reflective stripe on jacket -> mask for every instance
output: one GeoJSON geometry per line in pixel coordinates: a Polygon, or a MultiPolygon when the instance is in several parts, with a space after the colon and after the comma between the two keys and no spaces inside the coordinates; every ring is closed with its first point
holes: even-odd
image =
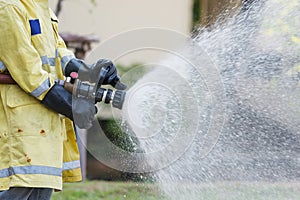
{"type": "Polygon", "coordinates": [[[63,79],[63,69],[68,61],[74,57],[73,53],[66,49],[65,44],[58,34],[57,27],[57,19],[53,13],[48,7],[48,0],[0,0],[0,73],[9,73],[19,85],[0,85],[0,190],[5,190],[12,186],[25,187],[46,187],[53,188],[58,190],[62,190],[62,180],[69,181],[77,181],[81,180],[81,174],[79,162],[79,154],[73,127],[73,123],[68,119],[63,119],[56,113],[44,107],[40,102],[54,83],[54,79],[63,79]]]}

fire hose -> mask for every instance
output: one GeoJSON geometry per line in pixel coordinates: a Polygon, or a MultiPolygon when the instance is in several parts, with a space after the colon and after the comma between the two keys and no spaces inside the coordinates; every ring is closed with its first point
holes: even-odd
{"type": "MultiPolygon", "coordinates": [[[[124,103],[126,92],[122,90],[114,90],[116,91],[109,89],[101,88],[102,82],[106,74],[105,69],[101,70],[100,77],[98,83],[93,85],[87,82],[84,82],[79,79],[78,78],[78,73],[75,72],[71,73],[70,77],[67,77],[66,81],[61,81],[63,80],[58,81],[59,84],[64,86],[65,89],[76,97],[85,98],[89,100],[95,100],[95,103],[102,102],[106,103],[107,104],[112,104],[113,107],[120,109],[122,109],[124,103]]],[[[6,74],[0,74],[0,84],[17,84],[11,76],[12,75],[6,74]]]]}
{"type": "Polygon", "coordinates": [[[17,84],[12,77],[8,74],[0,74],[0,84],[17,84]]]}

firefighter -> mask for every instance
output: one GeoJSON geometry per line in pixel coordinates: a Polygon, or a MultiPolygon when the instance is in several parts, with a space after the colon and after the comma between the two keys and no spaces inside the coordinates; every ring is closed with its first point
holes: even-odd
{"type": "Polygon", "coordinates": [[[0,0],[0,73],[11,76],[17,84],[0,84],[0,199],[10,200],[43,199],[50,199],[52,194],[53,190],[62,190],[62,181],[73,182],[81,180],[81,175],[78,149],[74,132],[74,126],[72,121],[75,115],[80,119],[75,122],[82,128],[90,127],[96,111],[94,103],[83,99],[78,99],[74,102],[78,105],[78,109],[72,109],[72,95],[57,83],[73,71],[81,70],[83,78],[94,82],[102,67],[106,67],[108,71],[103,83],[115,86],[120,83],[115,66],[109,60],[101,60],[96,64],[88,65],[74,57],[73,53],[66,49],[65,43],[58,34],[58,21],[55,15],[49,8],[47,0],[0,0]]]}

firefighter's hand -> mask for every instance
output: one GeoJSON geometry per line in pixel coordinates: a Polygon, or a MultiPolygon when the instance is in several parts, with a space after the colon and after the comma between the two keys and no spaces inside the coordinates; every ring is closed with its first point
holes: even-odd
{"type": "Polygon", "coordinates": [[[43,105],[54,111],[67,117],[73,121],[74,121],[76,125],[80,128],[84,128],[86,129],[91,127],[94,119],[94,115],[98,112],[93,102],[85,99],[72,97],[72,94],[71,94],[62,86],[56,83],[55,84],[48,92],[44,98],[41,102],[43,105]]]}
{"type": "Polygon", "coordinates": [[[82,80],[87,81],[94,83],[101,81],[104,81],[100,84],[109,85],[111,85],[117,89],[123,90],[126,89],[126,84],[122,83],[120,78],[118,75],[117,70],[115,66],[112,62],[112,61],[105,59],[101,59],[96,62],[96,63],[89,65],[84,62],[84,61],[77,59],[71,59],[66,66],[65,71],[65,75],[68,76],[73,72],[78,72],[78,78],[82,80]]]}
{"type": "Polygon", "coordinates": [[[115,66],[112,62],[112,61],[104,59],[99,59],[96,64],[91,65],[91,69],[92,73],[94,76],[98,74],[98,76],[102,82],[101,77],[103,80],[102,84],[105,85],[110,85],[116,88],[117,89],[123,90],[126,89],[126,85],[125,84],[121,82],[121,78],[118,75],[117,70],[115,66]]]}

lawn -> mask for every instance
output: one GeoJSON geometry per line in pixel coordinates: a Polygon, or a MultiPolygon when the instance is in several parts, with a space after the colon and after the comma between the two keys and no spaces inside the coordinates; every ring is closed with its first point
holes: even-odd
{"type": "Polygon", "coordinates": [[[136,200],[140,199],[147,200],[155,200],[162,199],[157,186],[154,184],[149,183],[129,182],[118,182],[96,181],[87,181],[80,183],[70,183],[64,184],[64,188],[62,192],[58,192],[54,193],[52,200],[99,200],[103,199],[108,200],[136,200]]]}
{"type": "MultiPolygon", "coordinates": [[[[192,193],[180,191],[183,185],[179,186],[177,190],[174,190],[174,194],[178,193],[177,198],[181,200],[189,199],[190,200],[194,199],[201,200],[199,199],[208,200],[300,200],[300,182],[278,183],[257,183],[221,182],[223,183],[205,184],[194,184],[188,185],[188,188],[193,191],[197,191],[198,196],[188,197],[192,193]]],[[[160,192],[157,184],[153,183],[118,182],[94,181],[86,181],[81,183],[64,184],[64,188],[63,192],[54,193],[52,200],[99,200],[103,199],[108,200],[166,200],[160,192]]],[[[172,196],[170,199],[173,200],[172,196]]]]}

